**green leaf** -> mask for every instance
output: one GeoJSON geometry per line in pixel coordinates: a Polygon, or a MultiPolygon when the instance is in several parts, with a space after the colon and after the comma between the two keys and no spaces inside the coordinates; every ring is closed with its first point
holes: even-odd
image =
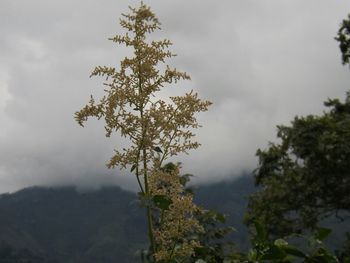
{"type": "Polygon", "coordinates": [[[332,230],[327,228],[318,227],[316,230],[315,237],[316,238],[321,241],[325,239],[326,238],[331,234],[332,230]]]}
{"type": "Polygon", "coordinates": [[[256,231],[257,238],[260,240],[265,240],[267,236],[267,234],[264,228],[260,222],[256,221],[255,220],[254,224],[256,231]]]}
{"type": "Polygon", "coordinates": [[[249,261],[255,261],[257,258],[257,251],[254,249],[250,249],[248,252],[247,256],[249,261]]]}
{"type": "Polygon", "coordinates": [[[337,257],[335,257],[330,254],[322,254],[320,255],[315,255],[310,257],[311,262],[327,263],[332,262],[338,262],[336,258],[337,257]]]}
{"type": "Polygon", "coordinates": [[[187,174],[180,176],[180,182],[183,186],[187,186],[185,185],[190,181],[190,177],[194,175],[191,174],[187,174]]]}
{"type": "Polygon", "coordinates": [[[211,250],[208,246],[204,246],[202,247],[196,247],[195,250],[195,254],[200,256],[201,255],[206,255],[210,253],[211,251],[211,250]]]}
{"type": "Polygon", "coordinates": [[[171,199],[164,195],[155,195],[152,199],[156,207],[157,207],[163,210],[169,210],[169,206],[173,203],[171,199]]]}
{"type": "Polygon", "coordinates": [[[284,251],[290,255],[296,256],[301,258],[305,258],[307,257],[303,252],[296,248],[292,246],[288,246],[290,245],[283,247],[284,251]]]}
{"type": "Polygon", "coordinates": [[[163,153],[163,152],[160,147],[156,146],[155,148],[154,146],[154,151],[158,152],[159,153],[163,153]]]}
{"type": "Polygon", "coordinates": [[[263,260],[271,260],[284,259],[287,255],[285,251],[281,248],[277,246],[273,245],[274,246],[271,246],[267,253],[260,258],[263,260]]]}
{"type": "Polygon", "coordinates": [[[279,247],[284,247],[288,245],[288,242],[286,240],[282,239],[278,239],[274,241],[274,245],[278,246],[279,247]]]}
{"type": "Polygon", "coordinates": [[[137,168],[137,164],[133,164],[131,168],[130,172],[132,172],[137,168]]]}
{"type": "Polygon", "coordinates": [[[226,219],[224,215],[220,213],[217,213],[216,216],[216,218],[219,222],[224,223],[226,222],[226,219]]]}

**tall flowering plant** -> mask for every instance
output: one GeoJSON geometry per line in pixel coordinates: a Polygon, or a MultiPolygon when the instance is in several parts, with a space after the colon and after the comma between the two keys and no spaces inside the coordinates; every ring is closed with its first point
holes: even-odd
{"type": "Polygon", "coordinates": [[[105,95],[97,101],[92,95],[88,104],[75,114],[76,120],[82,127],[89,117],[96,117],[105,121],[106,136],[110,137],[114,132],[130,141],[130,146],[126,148],[116,148],[114,154],[106,165],[110,168],[118,167],[130,170],[136,177],[140,190],[139,197],[146,208],[151,260],[159,262],[167,262],[177,258],[185,258],[191,256],[200,244],[192,233],[203,229],[193,215],[199,209],[192,201],[192,196],[185,191],[180,179],[179,165],[170,170],[164,169],[164,162],[170,157],[198,147],[199,143],[193,140],[194,130],[199,127],[195,114],[206,111],[211,103],[200,99],[193,90],[181,96],[174,96],[165,100],[159,99],[158,92],[168,84],[175,83],[180,80],[190,80],[189,75],[165,64],[166,60],[175,55],[168,48],[173,44],[168,40],[151,41],[146,38],[153,32],[160,29],[160,23],[154,13],[142,2],[138,8],[130,8],[130,14],[123,14],[119,24],[127,31],[124,35],[117,35],[109,40],[133,49],[133,56],[124,58],[120,63],[119,69],[106,66],[97,66],[90,76],[101,76],[105,78],[104,89],[105,95]]]}

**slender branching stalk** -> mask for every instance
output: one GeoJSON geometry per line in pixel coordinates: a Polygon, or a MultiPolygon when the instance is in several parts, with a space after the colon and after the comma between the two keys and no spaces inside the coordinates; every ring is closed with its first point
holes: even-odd
{"type": "Polygon", "coordinates": [[[124,169],[129,168],[131,172],[135,174],[140,190],[140,198],[147,210],[148,231],[151,257],[156,261],[163,261],[170,253],[171,257],[185,257],[193,253],[193,249],[199,243],[189,239],[189,232],[202,229],[192,215],[197,208],[192,202],[192,196],[186,194],[180,182],[179,167],[170,172],[161,172],[163,162],[173,156],[198,147],[199,143],[193,140],[195,129],[199,127],[195,114],[207,110],[211,103],[198,98],[197,93],[191,91],[181,96],[174,96],[169,98],[169,102],[163,101],[157,93],[167,84],[176,83],[180,80],[190,80],[189,75],[167,65],[163,66],[166,60],[175,55],[168,50],[172,43],[168,40],[148,40],[148,35],[155,31],[160,29],[160,23],[150,8],[141,2],[139,8],[130,8],[130,14],[123,14],[120,24],[127,32],[123,35],[117,35],[109,40],[133,49],[134,57],[124,58],[120,63],[120,68],[97,66],[90,76],[105,76],[104,90],[106,94],[97,103],[92,95],[88,104],[74,115],[77,121],[82,127],[89,117],[96,117],[105,121],[106,136],[110,137],[112,133],[117,133],[130,141],[130,147],[121,149],[116,148],[115,153],[107,164],[109,168],[119,167],[124,169]],[[170,233],[172,220],[180,223],[180,230],[176,232],[176,237],[170,233]],[[175,238],[180,241],[175,248],[166,239],[175,238]]]}

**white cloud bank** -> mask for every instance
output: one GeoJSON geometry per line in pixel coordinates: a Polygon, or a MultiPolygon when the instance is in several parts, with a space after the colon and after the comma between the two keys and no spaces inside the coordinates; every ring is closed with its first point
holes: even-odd
{"type": "MultiPolygon", "coordinates": [[[[339,52],[334,37],[341,21],[350,11],[350,4],[348,0],[333,1],[319,0],[305,1],[267,0],[211,1],[198,0],[188,1],[157,0],[144,2],[151,5],[163,24],[163,30],[156,36],[170,38],[174,44],[173,49],[178,55],[172,63],[192,76],[193,82],[180,84],[184,87],[197,89],[201,96],[214,102],[210,111],[199,116],[204,127],[198,131],[198,138],[203,147],[187,156],[178,157],[186,171],[195,174],[197,182],[220,179],[254,169],[256,165],[255,151],[260,147],[266,147],[268,141],[275,138],[276,124],[287,124],[295,115],[318,114],[324,109],[322,103],[329,97],[343,98],[349,86],[350,71],[341,65],[339,52]]],[[[102,123],[91,121],[84,130],[74,122],[73,114],[87,102],[90,94],[102,94],[101,79],[88,79],[90,73],[95,65],[117,65],[127,52],[106,39],[122,31],[117,22],[122,12],[127,12],[127,5],[137,5],[139,1],[35,1],[4,0],[0,5],[0,124],[0,192],[13,191],[26,186],[68,184],[97,187],[106,184],[118,184],[128,188],[133,188],[134,178],[125,177],[118,171],[108,171],[104,166],[118,140],[117,136],[106,140],[102,123]]]]}

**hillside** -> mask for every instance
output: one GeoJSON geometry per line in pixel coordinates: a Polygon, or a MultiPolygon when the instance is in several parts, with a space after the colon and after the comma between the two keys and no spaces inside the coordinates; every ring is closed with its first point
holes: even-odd
{"type": "Polygon", "coordinates": [[[134,194],[124,191],[117,187],[103,188],[99,191],[86,193],[79,193],[73,188],[29,188],[10,195],[2,195],[0,201],[0,211],[1,215],[0,228],[7,231],[0,231],[0,240],[2,244],[6,244],[21,251],[25,249],[36,255],[59,262],[111,262],[117,258],[119,262],[134,262],[130,257],[146,241],[145,236],[138,233],[145,233],[145,227],[134,194]]]}
{"type": "MultiPolygon", "coordinates": [[[[143,213],[139,206],[135,193],[128,192],[118,187],[107,187],[97,191],[81,193],[72,187],[54,188],[44,188],[34,187],[21,190],[13,194],[6,194],[0,195],[0,259],[9,259],[3,262],[18,262],[14,259],[22,258],[31,259],[27,263],[94,263],[99,262],[103,263],[116,262],[125,263],[139,261],[135,251],[144,247],[147,242],[146,229],[143,213]]],[[[202,207],[214,209],[228,215],[228,223],[236,228],[237,232],[233,233],[231,237],[239,249],[246,249],[248,245],[247,229],[241,222],[246,207],[248,195],[254,191],[252,178],[244,176],[232,181],[228,181],[195,188],[196,195],[195,200],[202,207]]]]}

